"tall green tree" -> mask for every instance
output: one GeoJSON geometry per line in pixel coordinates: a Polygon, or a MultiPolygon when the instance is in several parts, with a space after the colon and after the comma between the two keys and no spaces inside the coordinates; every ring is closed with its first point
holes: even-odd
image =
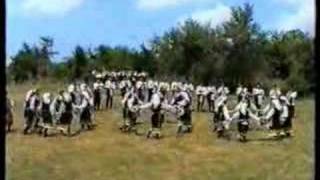
{"type": "Polygon", "coordinates": [[[71,66],[71,74],[70,72],[71,78],[72,80],[84,78],[83,77],[88,74],[88,64],[89,59],[85,51],[80,45],[76,46],[72,56],[69,60],[69,66],[71,66]]]}

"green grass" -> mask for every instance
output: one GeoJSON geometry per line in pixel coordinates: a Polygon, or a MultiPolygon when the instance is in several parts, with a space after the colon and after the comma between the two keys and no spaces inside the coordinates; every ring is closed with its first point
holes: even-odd
{"type": "MultiPolygon", "coordinates": [[[[14,132],[7,135],[7,179],[12,180],[75,180],[104,180],[108,179],[115,180],[142,180],[147,179],[160,180],[164,179],[171,180],[181,179],[186,180],[211,180],[215,179],[246,180],[255,179],[276,180],[311,180],[313,176],[314,152],[314,101],[310,99],[299,100],[297,104],[297,117],[294,122],[295,138],[279,141],[262,141],[257,139],[265,137],[267,131],[249,131],[248,138],[252,140],[244,145],[234,140],[229,141],[216,139],[216,135],[209,132],[208,120],[211,116],[205,113],[193,113],[194,132],[179,139],[175,137],[176,124],[164,124],[163,137],[160,141],[154,140],[148,140],[143,136],[128,135],[120,133],[118,127],[121,122],[121,114],[120,109],[98,112],[95,119],[99,126],[94,131],[86,132],[71,138],[60,136],[45,138],[35,135],[23,136],[21,132],[23,123],[22,114],[22,103],[25,93],[32,85],[23,85],[9,86],[10,95],[16,102],[14,132]]],[[[58,86],[46,82],[43,86],[50,90],[54,90],[58,86]]],[[[139,127],[144,131],[151,125],[147,122],[139,127]]],[[[143,114],[142,120],[148,120],[147,116],[143,114]]]]}

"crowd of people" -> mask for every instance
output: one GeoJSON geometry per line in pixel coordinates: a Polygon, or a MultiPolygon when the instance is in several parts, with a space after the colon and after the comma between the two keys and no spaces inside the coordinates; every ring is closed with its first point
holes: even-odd
{"type": "Polygon", "coordinates": [[[288,137],[292,136],[292,121],[295,115],[295,100],[298,92],[292,91],[282,92],[275,84],[271,89],[268,95],[259,83],[251,89],[240,84],[235,93],[231,93],[228,87],[222,82],[215,86],[210,86],[194,85],[188,82],[181,82],[175,81],[171,82],[159,81],[149,78],[147,73],[143,72],[119,71],[121,72],[101,72],[93,71],[94,82],[88,83],[72,83],[64,90],[60,90],[56,95],[46,92],[40,94],[39,89],[33,89],[27,92],[24,105],[24,112],[25,122],[23,133],[37,132],[47,137],[49,129],[58,129],[62,134],[71,135],[70,127],[72,122],[78,123],[81,131],[94,129],[95,125],[94,121],[95,117],[95,112],[106,109],[114,109],[113,104],[114,96],[119,94],[121,99],[123,123],[119,129],[123,132],[129,133],[137,131],[137,120],[141,115],[142,110],[151,112],[150,120],[151,124],[151,129],[145,134],[149,138],[161,138],[161,130],[165,121],[165,113],[171,113],[177,118],[177,128],[176,135],[180,136],[186,133],[192,133],[193,129],[193,124],[192,113],[195,111],[205,111],[212,114],[213,133],[216,133],[218,138],[224,138],[229,130],[232,122],[237,122],[237,136],[239,140],[243,142],[247,141],[247,133],[250,128],[250,124],[253,120],[260,126],[266,127],[272,131],[269,136],[276,137],[288,137]],[[236,104],[233,109],[229,107],[233,100],[231,94],[235,94],[236,98],[236,104]]]}

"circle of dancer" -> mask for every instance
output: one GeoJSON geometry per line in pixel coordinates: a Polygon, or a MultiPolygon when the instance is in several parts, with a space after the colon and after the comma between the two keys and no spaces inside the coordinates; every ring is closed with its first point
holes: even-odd
{"type": "MultiPolygon", "coordinates": [[[[38,133],[45,137],[49,135],[51,131],[59,132],[67,136],[72,136],[71,124],[75,124],[79,127],[77,132],[81,132],[94,129],[95,125],[95,112],[110,109],[115,109],[113,105],[115,97],[119,94],[121,107],[121,112],[123,121],[119,128],[120,132],[127,133],[137,133],[137,120],[140,118],[143,111],[147,111],[151,114],[149,118],[150,128],[145,134],[147,138],[161,139],[162,135],[161,131],[164,127],[166,114],[170,114],[175,117],[177,124],[175,135],[178,137],[194,132],[192,115],[193,111],[210,113],[209,125],[211,131],[219,138],[229,138],[231,129],[231,124],[235,124],[237,139],[242,142],[246,142],[248,133],[252,128],[254,124],[270,131],[269,136],[273,138],[293,137],[292,126],[292,122],[295,116],[295,101],[297,97],[297,92],[292,90],[282,91],[275,84],[270,90],[268,95],[260,83],[256,84],[255,87],[248,88],[240,83],[233,94],[229,89],[222,81],[218,84],[208,86],[196,85],[186,81],[182,82],[176,81],[171,82],[165,81],[160,81],[149,78],[147,73],[143,72],[123,71],[112,72],[104,71],[103,72],[93,71],[91,82],[75,82],[68,85],[65,90],[60,90],[55,94],[48,92],[41,92],[37,88],[29,90],[26,94],[24,102],[24,117],[25,121],[23,129],[23,134],[38,133]]],[[[13,101],[7,98],[7,128],[9,132],[13,123],[13,101]]]]}

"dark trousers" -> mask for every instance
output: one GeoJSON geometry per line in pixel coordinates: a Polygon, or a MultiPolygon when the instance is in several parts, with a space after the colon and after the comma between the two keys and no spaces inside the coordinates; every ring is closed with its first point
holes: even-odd
{"type": "Polygon", "coordinates": [[[136,113],[129,111],[128,112],[128,116],[131,128],[132,127],[136,125],[137,113],[136,113]]]}
{"type": "Polygon", "coordinates": [[[148,89],[148,102],[150,102],[152,97],[152,89],[148,89]]]}
{"type": "Polygon", "coordinates": [[[89,107],[88,107],[84,109],[80,116],[80,118],[81,128],[84,129],[85,127],[86,125],[88,130],[89,129],[90,129],[92,124],[91,119],[91,115],[89,107]]]}
{"type": "Polygon", "coordinates": [[[23,131],[24,134],[27,134],[28,132],[32,127],[32,126],[34,122],[34,128],[37,128],[38,127],[39,119],[37,116],[36,112],[32,110],[28,109],[26,109],[24,113],[24,115],[26,122],[25,127],[23,131]]]}
{"type": "Polygon", "coordinates": [[[288,106],[289,115],[285,122],[284,123],[282,127],[286,129],[291,129],[292,127],[292,120],[294,117],[295,111],[295,107],[293,106],[288,106]]]}
{"type": "Polygon", "coordinates": [[[101,100],[99,91],[95,90],[94,93],[94,106],[95,110],[99,110],[100,108],[100,106],[101,100]]]}
{"type": "Polygon", "coordinates": [[[271,129],[274,130],[278,130],[282,128],[280,121],[280,112],[276,110],[275,113],[272,118],[272,124],[271,129]]]}
{"type": "Polygon", "coordinates": [[[107,90],[106,106],[106,108],[110,108],[111,109],[113,105],[113,98],[111,94],[111,90],[107,90]]]}
{"type": "Polygon", "coordinates": [[[185,112],[180,118],[184,125],[188,126],[192,125],[192,123],[191,110],[188,108],[183,109],[185,110],[185,112]]]}
{"type": "Polygon", "coordinates": [[[160,128],[161,126],[161,116],[160,112],[154,112],[151,117],[151,120],[152,128],[160,128]]]}

